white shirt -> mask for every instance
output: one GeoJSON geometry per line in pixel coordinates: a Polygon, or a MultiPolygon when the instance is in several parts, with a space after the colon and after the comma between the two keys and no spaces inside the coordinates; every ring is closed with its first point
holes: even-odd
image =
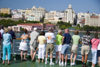
{"type": "Polygon", "coordinates": [[[99,42],[98,49],[99,51],[100,49],[100,44],[99,42]]]}
{"type": "Polygon", "coordinates": [[[30,35],[31,40],[30,41],[30,45],[32,45],[34,41],[38,38],[39,33],[35,31],[33,31],[30,35]]]}
{"type": "Polygon", "coordinates": [[[54,43],[54,39],[55,37],[54,33],[50,32],[48,32],[45,34],[46,40],[47,38],[47,43],[54,43]]]}
{"type": "Polygon", "coordinates": [[[1,33],[2,38],[3,37],[4,31],[2,28],[0,31],[1,33]]]}

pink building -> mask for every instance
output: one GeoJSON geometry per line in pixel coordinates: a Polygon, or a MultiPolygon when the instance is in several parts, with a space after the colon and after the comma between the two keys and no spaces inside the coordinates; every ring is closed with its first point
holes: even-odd
{"type": "Polygon", "coordinates": [[[50,28],[55,29],[55,25],[53,24],[46,24],[45,27],[46,31],[47,30],[50,28]]]}
{"type": "Polygon", "coordinates": [[[32,31],[35,26],[37,29],[43,29],[43,24],[39,23],[24,23],[16,25],[19,26],[23,28],[29,30],[27,31],[32,31]]]}

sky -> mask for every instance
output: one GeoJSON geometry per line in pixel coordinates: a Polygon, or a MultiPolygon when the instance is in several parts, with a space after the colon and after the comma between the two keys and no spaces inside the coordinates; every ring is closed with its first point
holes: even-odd
{"type": "Polygon", "coordinates": [[[100,14],[100,0],[0,0],[0,8],[6,8],[4,7],[9,8],[11,8],[13,10],[17,9],[21,9],[32,8],[34,6],[38,7],[42,7],[46,9],[48,11],[52,11],[54,10],[59,11],[57,10],[62,11],[67,9],[69,4],[73,5],[72,6],[72,9],[77,13],[82,12],[86,13],[88,11],[91,13],[95,13],[100,14]]]}

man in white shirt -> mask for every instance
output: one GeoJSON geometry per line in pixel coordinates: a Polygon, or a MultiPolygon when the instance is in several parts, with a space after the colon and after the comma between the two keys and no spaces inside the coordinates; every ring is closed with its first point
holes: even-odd
{"type": "Polygon", "coordinates": [[[32,61],[36,60],[34,59],[36,54],[37,43],[37,39],[39,34],[37,31],[37,28],[34,28],[34,30],[30,35],[30,45],[31,53],[31,57],[32,61]],[[34,50],[34,54],[33,52],[34,50]]]}
{"type": "Polygon", "coordinates": [[[47,40],[47,42],[46,53],[45,64],[49,63],[47,61],[48,53],[50,53],[50,65],[54,65],[54,63],[52,61],[53,56],[51,55],[53,55],[54,47],[54,40],[55,36],[53,32],[52,33],[52,29],[49,29],[49,32],[46,33],[45,36],[47,40]]]}

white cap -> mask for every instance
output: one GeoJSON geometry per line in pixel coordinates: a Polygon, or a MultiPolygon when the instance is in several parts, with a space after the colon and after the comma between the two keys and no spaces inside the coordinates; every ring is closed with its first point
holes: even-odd
{"type": "Polygon", "coordinates": [[[34,30],[37,30],[37,28],[34,28],[34,30]]]}

